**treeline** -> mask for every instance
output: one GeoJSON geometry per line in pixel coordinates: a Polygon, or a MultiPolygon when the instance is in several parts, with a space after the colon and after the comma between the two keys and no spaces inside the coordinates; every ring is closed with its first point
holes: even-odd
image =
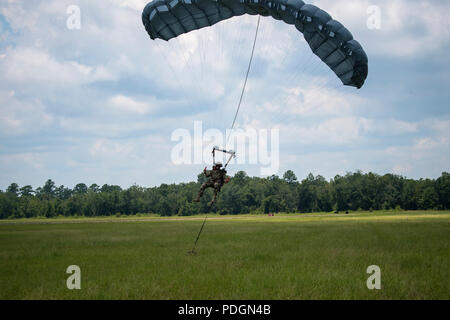
{"type": "Polygon", "coordinates": [[[250,177],[243,171],[237,172],[228,184],[223,187],[216,204],[209,207],[208,203],[212,197],[212,190],[207,191],[199,204],[192,202],[205,178],[201,173],[196,182],[173,184],[163,184],[157,187],[146,188],[135,185],[123,190],[120,186],[106,184],[101,187],[95,184],[88,187],[85,183],[78,184],[72,189],[62,186],[58,186],[50,179],[42,186],[35,190],[29,185],[21,187],[14,182],[4,191],[0,191],[0,219],[32,217],[79,216],[90,216],[133,215],[147,213],[154,213],[163,216],[182,215],[186,216],[203,213],[238,214],[243,213],[271,213],[284,212],[288,213],[325,212],[355,210],[377,210],[400,209],[409,210],[450,209],[450,174],[445,172],[437,179],[426,179],[414,180],[391,174],[381,175],[360,172],[348,173],[344,176],[337,176],[328,182],[324,177],[310,174],[302,181],[298,181],[294,173],[290,169],[281,177],[274,175],[267,178],[250,177]]]}

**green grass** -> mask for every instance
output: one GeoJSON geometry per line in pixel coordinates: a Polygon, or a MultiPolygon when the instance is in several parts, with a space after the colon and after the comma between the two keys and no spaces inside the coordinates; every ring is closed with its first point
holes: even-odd
{"type": "Polygon", "coordinates": [[[450,249],[450,211],[423,212],[385,212],[338,214],[277,215],[273,217],[245,215],[229,217],[211,216],[207,222],[197,247],[197,255],[188,255],[204,217],[159,219],[155,217],[92,219],[84,218],[79,219],[25,220],[0,222],[0,299],[450,299],[450,249]],[[65,269],[73,264],[81,267],[81,290],[67,290],[65,269]],[[381,290],[367,290],[367,267],[374,264],[381,268],[381,290]]]}

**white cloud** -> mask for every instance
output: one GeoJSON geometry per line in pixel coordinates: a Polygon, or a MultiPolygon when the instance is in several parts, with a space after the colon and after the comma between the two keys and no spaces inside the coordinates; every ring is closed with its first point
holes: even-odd
{"type": "Polygon", "coordinates": [[[114,76],[105,68],[101,66],[93,67],[81,64],[75,61],[67,61],[59,62],[48,53],[40,49],[20,47],[15,49],[8,49],[6,53],[6,57],[0,60],[0,68],[3,72],[1,78],[7,79],[10,82],[22,85],[27,84],[45,85],[62,86],[72,86],[105,80],[113,80],[114,76]]]}
{"type": "MultiPolygon", "coordinates": [[[[170,133],[176,128],[191,128],[194,120],[203,120],[206,127],[226,128],[231,124],[242,87],[252,44],[257,17],[245,15],[166,42],[149,40],[139,15],[147,0],[80,1],[82,30],[70,31],[65,26],[67,1],[8,1],[0,5],[0,12],[10,25],[2,29],[9,46],[0,48],[0,132],[3,138],[2,153],[17,152],[6,145],[16,145],[21,155],[31,153],[20,134],[34,132],[37,143],[31,148],[42,151],[27,158],[3,158],[0,180],[7,181],[14,177],[21,177],[22,182],[36,181],[43,182],[50,176],[69,186],[74,181],[121,184],[127,186],[134,182],[146,185],[195,179],[197,167],[174,167],[170,162],[170,133]],[[46,141],[49,135],[61,135],[61,146],[46,141]],[[34,159],[41,165],[39,171],[31,166],[34,159]],[[54,153],[44,153],[50,148],[57,149],[54,153]]],[[[391,87],[383,91],[355,90],[342,86],[332,72],[314,56],[308,60],[311,50],[294,27],[270,18],[262,18],[253,64],[236,127],[271,128],[276,126],[281,129],[282,147],[286,146],[281,157],[287,170],[298,165],[300,169],[328,175],[359,169],[427,176],[448,168],[450,126],[445,108],[426,120],[404,120],[426,116],[427,109],[415,116],[392,103],[401,99],[391,87]],[[318,153],[313,150],[323,150],[330,146],[353,151],[318,153]],[[395,113],[382,114],[391,107],[395,113]],[[393,142],[401,142],[387,149],[393,142]]],[[[394,57],[422,57],[430,52],[442,53],[448,42],[449,21],[448,2],[412,1],[321,0],[314,2],[348,27],[368,52],[370,61],[376,62],[380,72],[391,67],[383,61],[394,57]],[[368,4],[378,4],[382,10],[382,29],[378,31],[368,30],[366,26],[368,4]]],[[[429,77],[445,80],[447,76],[445,63],[437,76],[431,69],[429,77]]],[[[424,88],[415,87],[402,90],[411,93],[409,99],[424,88]]],[[[373,79],[372,86],[383,86],[382,80],[373,79]]],[[[387,63],[402,63],[403,59],[390,59],[387,63]]],[[[416,73],[406,73],[404,77],[419,77],[416,73]]],[[[403,89],[404,83],[398,83],[398,88],[403,89]]],[[[426,89],[439,96],[439,92],[426,89]]]]}
{"type": "Polygon", "coordinates": [[[342,92],[343,91],[317,86],[308,86],[304,87],[300,87],[288,88],[284,90],[284,96],[281,101],[281,105],[273,105],[269,102],[266,104],[269,111],[274,111],[292,115],[311,116],[330,116],[345,115],[351,113],[359,104],[363,104],[364,100],[356,95],[342,92]]]}
{"type": "Polygon", "coordinates": [[[303,154],[292,154],[281,157],[281,171],[291,169],[300,177],[305,177],[310,172],[323,175],[328,179],[332,178],[337,174],[343,175],[347,172],[353,172],[357,170],[361,170],[365,172],[374,172],[380,174],[393,173],[416,179],[421,178],[436,178],[440,176],[443,171],[450,172],[450,166],[447,161],[450,156],[450,150],[448,141],[431,140],[433,141],[418,141],[412,145],[377,149],[378,148],[368,148],[352,149],[345,151],[310,152],[303,154]]]}
{"type": "MultiPolygon", "coordinates": [[[[301,125],[292,124],[276,125],[281,131],[282,140],[281,143],[289,146],[300,145],[305,145],[319,147],[323,147],[330,146],[334,147],[338,146],[345,147],[366,146],[371,141],[380,141],[398,136],[403,136],[418,132],[423,127],[423,123],[401,121],[394,119],[371,119],[363,117],[351,116],[345,117],[334,117],[327,119],[316,121],[309,125],[305,124],[301,125]]],[[[423,141],[424,145],[431,142],[427,139],[423,141]]]]}
{"type": "Polygon", "coordinates": [[[4,92],[0,90],[0,133],[1,133],[7,136],[16,136],[31,132],[37,132],[41,129],[47,127],[53,123],[54,119],[53,115],[48,112],[45,107],[38,98],[23,101],[16,97],[14,91],[4,92]]]}
{"type": "Polygon", "coordinates": [[[386,136],[394,136],[398,135],[418,132],[419,128],[419,123],[402,121],[394,119],[377,119],[375,120],[369,120],[370,127],[367,130],[369,134],[375,133],[380,134],[386,136]]]}
{"type": "Polygon", "coordinates": [[[413,166],[409,163],[401,163],[403,164],[398,164],[393,167],[392,169],[392,173],[395,174],[404,176],[408,176],[412,172],[413,166]]]}
{"type": "Polygon", "coordinates": [[[448,149],[450,145],[450,141],[449,137],[439,137],[435,138],[425,137],[417,140],[414,146],[413,145],[413,150],[412,157],[421,158],[428,155],[429,152],[442,150],[448,149]]]}
{"type": "Polygon", "coordinates": [[[370,130],[371,128],[371,122],[365,118],[357,117],[347,117],[345,118],[335,118],[321,122],[317,126],[305,127],[299,127],[292,125],[284,126],[280,128],[282,136],[286,137],[286,142],[307,145],[322,145],[326,146],[345,145],[349,146],[362,141],[370,130]]]}
{"type": "Polygon", "coordinates": [[[435,132],[440,136],[445,137],[449,137],[450,135],[450,119],[440,118],[442,119],[436,118],[429,118],[431,119],[426,119],[424,120],[420,123],[421,127],[435,132]]]}
{"type": "Polygon", "coordinates": [[[37,153],[32,152],[28,152],[26,153],[11,154],[1,155],[0,158],[0,163],[2,163],[2,166],[17,165],[23,165],[31,167],[33,169],[42,169],[44,166],[44,162],[41,156],[37,153]]]}
{"type": "Polygon", "coordinates": [[[138,114],[143,115],[150,113],[156,108],[149,103],[137,101],[129,97],[122,95],[118,95],[111,98],[110,97],[109,104],[116,110],[128,113],[134,113],[138,114]]]}
{"type": "Polygon", "coordinates": [[[356,40],[360,41],[370,55],[377,54],[385,56],[408,57],[425,55],[449,44],[450,21],[448,17],[450,13],[450,2],[444,1],[380,0],[375,2],[366,0],[317,0],[313,3],[331,14],[333,18],[339,21],[352,32],[356,40]],[[367,9],[371,5],[378,5],[381,11],[381,30],[368,30],[366,23],[368,17],[367,9]]]}
{"type": "Polygon", "coordinates": [[[137,11],[142,11],[145,6],[149,1],[147,0],[116,0],[116,2],[118,2],[120,6],[129,8],[134,9],[137,11]]]}
{"type": "Polygon", "coordinates": [[[89,150],[90,154],[95,157],[98,156],[109,158],[114,157],[128,157],[134,150],[134,146],[128,141],[113,141],[105,139],[98,139],[94,143],[89,150]]]}

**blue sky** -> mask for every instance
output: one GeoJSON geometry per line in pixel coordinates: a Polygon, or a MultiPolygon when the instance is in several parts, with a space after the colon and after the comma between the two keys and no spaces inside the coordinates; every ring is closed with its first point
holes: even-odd
{"type": "MultiPolygon", "coordinates": [[[[0,3],[0,189],[5,190],[12,181],[22,185],[42,186],[49,177],[59,185],[74,187],[77,183],[118,184],[125,188],[135,183],[142,186],[192,181],[206,164],[175,165],[171,159],[171,152],[176,143],[170,139],[174,130],[182,128],[193,131],[194,121],[202,121],[204,127],[225,130],[230,127],[239,98],[252,44],[257,18],[252,16],[238,17],[167,42],[149,40],[141,21],[141,12],[147,1],[131,0],[66,1],[61,0],[27,1],[11,0],[0,3]],[[67,9],[71,4],[80,8],[81,28],[73,30],[67,28],[67,9]]],[[[446,1],[394,0],[378,1],[352,0],[310,1],[328,12],[347,27],[366,50],[369,58],[369,76],[362,90],[342,86],[332,72],[312,55],[301,34],[293,27],[269,18],[262,18],[253,65],[236,128],[280,129],[280,175],[291,168],[301,180],[310,172],[330,178],[351,171],[399,174],[411,178],[436,178],[444,171],[450,171],[450,62],[448,55],[450,47],[450,3],[446,1]],[[380,7],[381,29],[375,30],[367,28],[367,8],[372,5],[380,7]]],[[[230,165],[229,174],[244,169],[251,176],[260,176],[260,165],[230,165]]]]}

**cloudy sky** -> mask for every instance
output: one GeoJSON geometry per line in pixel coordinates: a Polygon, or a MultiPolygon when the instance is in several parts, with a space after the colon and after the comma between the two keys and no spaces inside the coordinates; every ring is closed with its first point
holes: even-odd
{"type": "MultiPolygon", "coordinates": [[[[178,142],[172,139],[175,131],[180,129],[194,135],[194,122],[201,121],[203,130],[216,129],[224,133],[231,125],[242,88],[257,21],[255,16],[238,17],[167,42],[150,40],[140,20],[146,0],[34,0],[5,0],[0,2],[0,189],[5,190],[12,181],[22,185],[42,186],[49,177],[59,185],[72,187],[78,183],[117,184],[125,188],[135,183],[144,186],[192,181],[211,159],[207,157],[200,163],[180,164],[174,162],[173,151],[178,142]],[[78,10],[80,18],[78,29],[76,19],[78,10]]],[[[328,12],[347,27],[366,50],[369,58],[369,76],[362,90],[342,86],[334,74],[312,54],[302,36],[294,27],[270,18],[262,18],[252,67],[236,128],[246,130],[279,130],[279,176],[291,168],[301,180],[310,172],[330,178],[351,171],[400,174],[409,178],[436,178],[444,171],[450,171],[450,19],[450,1],[391,0],[316,0],[311,2],[328,12]],[[369,28],[374,15],[373,5],[380,10],[380,29],[369,28]]],[[[245,170],[252,176],[261,176],[262,160],[257,163],[232,164],[228,173],[245,170]]],[[[208,151],[208,142],[201,139],[192,143],[208,151]]]]}

